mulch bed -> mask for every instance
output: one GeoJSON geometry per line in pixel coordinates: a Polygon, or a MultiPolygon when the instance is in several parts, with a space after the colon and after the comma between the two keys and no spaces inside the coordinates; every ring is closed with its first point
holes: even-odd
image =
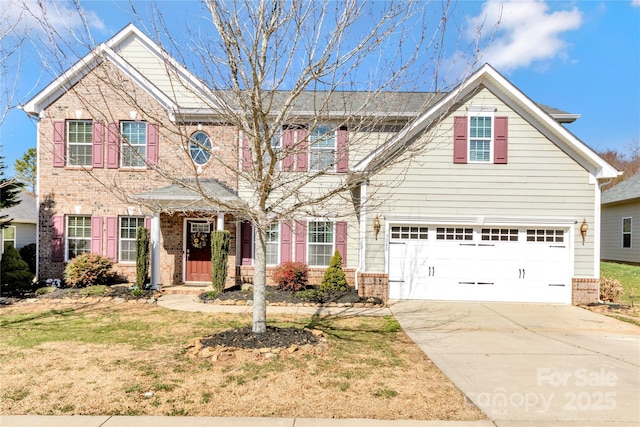
{"type": "Polygon", "coordinates": [[[280,328],[267,326],[265,333],[253,333],[251,327],[247,327],[238,329],[224,331],[201,339],[201,345],[209,347],[228,347],[248,349],[273,348],[286,348],[296,344],[300,346],[308,344],[313,345],[318,344],[318,338],[309,330],[290,327],[286,328],[280,328]]]}

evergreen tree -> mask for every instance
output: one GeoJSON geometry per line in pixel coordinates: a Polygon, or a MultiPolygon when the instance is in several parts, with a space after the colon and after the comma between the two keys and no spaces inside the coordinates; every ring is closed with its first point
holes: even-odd
{"type": "Polygon", "coordinates": [[[5,250],[0,261],[0,283],[1,289],[0,294],[18,294],[29,290],[34,276],[31,272],[27,263],[22,260],[18,251],[10,244],[5,250]]]}
{"type": "Polygon", "coordinates": [[[149,246],[150,240],[148,230],[144,227],[138,227],[136,238],[136,286],[140,289],[144,289],[148,277],[149,269],[150,250],[149,246]]]}
{"type": "Polygon", "coordinates": [[[342,257],[339,251],[336,250],[330,261],[330,263],[324,275],[322,282],[319,289],[324,292],[331,292],[333,291],[344,292],[349,289],[345,275],[342,269],[342,257]]]}
{"type": "Polygon", "coordinates": [[[22,190],[23,184],[18,182],[13,179],[9,179],[5,178],[4,173],[6,167],[3,161],[4,157],[0,156],[0,229],[2,229],[9,225],[11,219],[1,213],[3,210],[19,204],[21,202],[17,197],[18,193],[22,190]]]}
{"type": "Polygon", "coordinates": [[[211,260],[212,282],[213,289],[218,292],[222,292],[225,285],[227,274],[227,263],[230,244],[230,233],[227,231],[217,231],[211,234],[211,245],[212,255],[211,260]]]}
{"type": "Polygon", "coordinates": [[[37,154],[36,149],[32,147],[27,150],[21,159],[16,159],[14,164],[15,174],[15,179],[27,186],[28,190],[24,190],[32,196],[35,196],[37,176],[37,154]]]}

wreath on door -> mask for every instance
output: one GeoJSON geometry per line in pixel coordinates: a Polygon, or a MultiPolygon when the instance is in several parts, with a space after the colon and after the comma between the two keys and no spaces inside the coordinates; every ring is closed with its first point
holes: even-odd
{"type": "Polygon", "coordinates": [[[191,235],[191,245],[195,248],[201,249],[205,247],[206,247],[208,240],[207,234],[203,232],[196,232],[191,235]]]}

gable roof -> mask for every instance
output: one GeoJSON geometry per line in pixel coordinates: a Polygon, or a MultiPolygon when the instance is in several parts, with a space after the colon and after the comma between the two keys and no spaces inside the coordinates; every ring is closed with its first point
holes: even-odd
{"type": "Polygon", "coordinates": [[[496,96],[525,118],[533,126],[596,178],[613,178],[621,174],[569,131],[561,125],[563,115],[566,121],[572,116],[558,110],[536,104],[488,64],[485,64],[461,84],[432,106],[422,115],[386,143],[367,156],[354,167],[354,171],[373,173],[390,159],[398,155],[404,147],[430,127],[436,124],[456,106],[460,101],[473,94],[480,86],[486,87],[496,96]],[[554,114],[560,117],[553,118],[554,114]]]}
{"type": "Polygon", "coordinates": [[[2,215],[7,215],[10,220],[11,218],[11,223],[21,223],[36,224],[37,220],[37,204],[35,198],[23,192],[17,193],[17,199],[19,199],[20,203],[2,211],[2,215]]]}
{"type": "Polygon", "coordinates": [[[201,103],[207,100],[214,104],[217,102],[212,96],[210,91],[192,74],[170,56],[133,24],[128,24],[107,42],[100,44],[23,105],[22,108],[27,114],[39,116],[46,108],[102,63],[107,60],[116,65],[121,72],[141,87],[162,106],[172,113],[181,107],[180,103],[189,103],[188,99],[177,99],[175,91],[171,93],[167,90],[161,90],[164,86],[157,75],[150,77],[142,72],[125,58],[127,46],[134,42],[141,46],[144,54],[152,62],[159,63],[169,68],[174,75],[178,77],[188,89],[192,97],[201,103]]]}
{"type": "Polygon", "coordinates": [[[601,204],[610,204],[620,202],[630,201],[636,199],[640,201],[640,173],[638,173],[617,184],[604,192],[601,197],[601,204]]]}

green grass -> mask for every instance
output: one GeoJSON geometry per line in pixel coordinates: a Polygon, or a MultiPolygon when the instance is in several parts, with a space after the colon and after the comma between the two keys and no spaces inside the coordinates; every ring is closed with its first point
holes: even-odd
{"type": "Polygon", "coordinates": [[[629,304],[631,301],[630,296],[635,296],[633,305],[640,304],[640,266],[636,266],[609,262],[601,262],[601,277],[618,280],[624,288],[624,293],[621,298],[621,302],[629,304]]]}

